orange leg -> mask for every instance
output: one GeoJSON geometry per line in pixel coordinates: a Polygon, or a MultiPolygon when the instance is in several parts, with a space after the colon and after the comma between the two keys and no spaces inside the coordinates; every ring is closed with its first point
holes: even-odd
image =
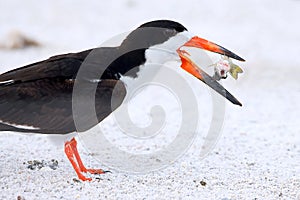
{"type": "Polygon", "coordinates": [[[73,167],[78,176],[79,179],[83,181],[90,181],[93,179],[85,177],[82,173],[86,173],[88,172],[92,174],[103,174],[107,171],[103,171],[102,169],[86,169],[81,159],[77,149],[77,143],[74,137],[71,140],[66,142],[65,145],[65,152],[73,167]],[[76,162],[77,160],[77,164],[76,162]]]}

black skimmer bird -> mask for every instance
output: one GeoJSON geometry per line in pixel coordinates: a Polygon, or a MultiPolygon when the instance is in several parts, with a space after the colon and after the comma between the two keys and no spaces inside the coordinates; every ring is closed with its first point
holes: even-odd
{"type": "MultiPolygon", "coordinates": [[[[35,63],[0,74],[0,131],[7,131],[52,134],[67,134],[69,133],[88,130],[104,119],[120,105],[125,97],[126,93],[126,86],[122,81],[122,76],[131,69],[136,68],[130,76],[134,77],[138,76],[138,72],[148,61],[147,53],[150,48],[161,45],[169,51],[174,53],[176,59],[181,62],[181,68],[208,85],[221,95],[234,104],[241,105],[241,103],[215,80],[194,64],[190,59],[187,52],[181,49],[183,47],[194,47],[217,53],[238,60],[243,61],[245,60],[230,51],[214,43],[196,36],[191,36],[185,27],[179,23],[168,20],[158,20],[145,23],[130,33],[123,41],[121,45],[116,47],[104,47],[87,50],[76,53],[72,53],[54,56],[46,60],[35,63]],[[82,130],[78,130],[75,125],[72,110],[72,93],[74,84],[77,79],[77,74],[81,65],[92,51],[97,51],[97,59],[94,59],[89,65],[91,69],[99,69],[103,70],[102,76],[98,78],[95,97],[95,105],[98,121],[97,123],[89,122],[88,116],[79,116],[83,118],[87,117],[86,124],[82,130]],[[111,102],[112,94],[115,89],[117,101],[112,106],[111,102]],[[106,59],[114,59],[114,61],[108,65],[104,64],[106,59]],[[145,28],[156,28],[153,32],[145,28]],[[116,55],[121,55],[115,60],[116,55]]],[[[92,179],[87,177],[82,173],[100,174],[106,172],[100,169],[87,169],[83,164],[77,151],[76,145],[76,141],[74,138],[65,143],[65,152],[80,179],[84,181],[92,179]]],[[[82,84],[87,84],[87,89],[81,92],[83,96],[89,95],[88,85],[95,82],[93,77],[86,77],[79,80],[82,84]]],[[[162,57],[154,61],[159,62],[162,57]]]]}

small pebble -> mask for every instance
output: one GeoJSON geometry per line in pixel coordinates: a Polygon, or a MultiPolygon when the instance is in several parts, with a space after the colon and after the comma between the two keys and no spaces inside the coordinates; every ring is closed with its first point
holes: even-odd
{"type": "Polygon", "coordinates": [[[25,198],[19,195],[17,198],[17,200],[25,200],[25,198]]]}
{"type": "Polygon", "coordinates": [[[205,181],[201,180],[200,183],[202,186],[206,186],[207,183],[205,181]]]}

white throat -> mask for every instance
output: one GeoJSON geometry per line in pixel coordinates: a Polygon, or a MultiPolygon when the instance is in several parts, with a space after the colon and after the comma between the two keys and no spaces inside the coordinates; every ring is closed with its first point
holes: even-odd
{"type": "Polygon", "coordinates": [[[149,72],[145,66],[150,65],[163,65],[170,61],[175,61],[180,62],[180,59],[176,51],[177,49],[183,45],[192,38],[192,36],[189,32],[185,31],[180,33],[179,33],[169,39],[163,43],[161,44],[155,45],[149,48],[145,51],[146,62],[143,65],[139,66],[139,70],[136,78],[133,78],[125,75],[121,76],[120,80],[124,82],[127,87],[130,87],[133,83],[134,82],[139,82],[135,79],[143,78],[146,76],[151,76],[151,74],[148,74],[149,72]]]}

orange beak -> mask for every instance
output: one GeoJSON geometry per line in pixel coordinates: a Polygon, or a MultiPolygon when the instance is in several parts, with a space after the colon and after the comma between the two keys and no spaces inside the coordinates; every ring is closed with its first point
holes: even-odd
{"type": "Polygon", "coordinates": [[[207,40],[200,38],[196,36],[195,36],[192,38],[182,46],[190,47],[194,47],[199,48],[206,50],[223,55],[227,56],[228,57],[233,58],[240,61],[245,61],[245,60],[232,52],[221,46],[207,40]]]}
{"type": "MultiPolygon", "coordinates": [[[[187,55],[188,53],[183,50],[179,48],[177,52],[180,57],[182,62],[181,67],[186,71],[197,78],[202,81],[213,89],[218,93],[227,99],[234,104],[242,106],[242,104],[230,93],[220,84],[205,72],[201,69],[194,63],[191,60],[187,55]]],[[[224,55],[241,61],[245,61],[244,59],[240,57],[228,50],[216,44],[201,38],[197,37],[193,37],[193,38],[183,45],[183,46],[200,48],[206,50],[224,55]]]]}

